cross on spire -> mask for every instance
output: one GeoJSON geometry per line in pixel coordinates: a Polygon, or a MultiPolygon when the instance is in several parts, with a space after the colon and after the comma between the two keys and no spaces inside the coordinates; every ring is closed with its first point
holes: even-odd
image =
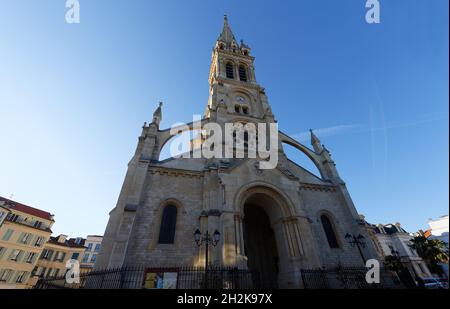
{"type": "Polygon", "coordinates": [[[237,42],[231,29],[228,22],[228,18],[226,14],[224,16],[224,22],[223,29],[218,39],[218,41],[220,41],[227,44],[228,45],[234,42],[236,45],[236,41],[237,42]]]}

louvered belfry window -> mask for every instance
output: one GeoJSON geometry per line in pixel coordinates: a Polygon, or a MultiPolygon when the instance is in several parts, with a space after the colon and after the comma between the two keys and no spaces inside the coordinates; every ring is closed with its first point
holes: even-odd
{"type": "Polygon", "coordinates": [[[229,63],[226,64],[226,77],[230,79],[234,79],[234,71],[233,64],[229,62],[229,63]]]}
{"type": "Polygon", "coordinates": [[[247,74],[245,66],[241,65],[239,67],[239,77],[241,81],[247,82],[247,74]]]}

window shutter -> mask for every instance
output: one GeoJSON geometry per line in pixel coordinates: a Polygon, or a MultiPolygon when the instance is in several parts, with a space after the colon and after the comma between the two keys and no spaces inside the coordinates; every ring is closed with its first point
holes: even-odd
{"type": "Polygon", "coordinates": [[[22,259],[26,256],[25,252],[26,253],[25,251],[20,251],[18,255],[17,256],[16,261],[20,263],[21,261],[22,263],[22,259]]]}
{"type": "Polygon", "coordinates": [[[54,252],[53,250],[49,250],[48,253],[48,258],[46,259],[51,260],[54,252]]]}
{"type": "Polygon", "coordinates": [[[25,234],[26,233],[22,232],[19,237],[17,241],[17,243],[22,243],[23,237],[24,239],[25,234]]]}

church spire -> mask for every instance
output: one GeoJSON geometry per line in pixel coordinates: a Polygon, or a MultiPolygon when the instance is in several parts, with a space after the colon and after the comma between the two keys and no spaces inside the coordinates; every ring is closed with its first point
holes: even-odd
{"type": "Polygon", "coordinates": [[[222,32],[219,37],[217,41],[220,42],[224,43],[228,46],[231,46],[232,44],[237,45],[236,41],[237,42],[231,29],[228,22],[228,18],[226,14],[224,16],[224,23],[222,32]]]}
{"type": "Polygon", "coordinates": [[[322,146],[320,141],[319,139],[314,133],[312,129],[310,129],[311,137],[311,144],[313,147],[316,153],[320,154],[323,150],[323,146],[322,146]]]}

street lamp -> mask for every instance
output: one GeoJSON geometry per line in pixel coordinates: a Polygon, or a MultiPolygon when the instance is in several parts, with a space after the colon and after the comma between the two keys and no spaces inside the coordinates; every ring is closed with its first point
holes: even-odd
{"type": "Polygon", "coordinates": [[[365,243],[365,238],[364,236],[360,234],[357,236],[347,233],[345,236],[345,238],[349,243],[352,247],[357,247],[361,257],[363,259],[364,265],[366,264],[366,260],[364,256],[361,248],[365,248],[366,244],[365,243]]]}
{"type": "Polygon", "coordinates": [[[221,236],[220,232],[217,230],[214,232],[212,238],[210,235],[208,229],[206,232],[204,236],[202,238],[202,233],[198,228],[194,233],[194,239],[196,243],[199,247],[204,243],[205,245],[205,282],[207,282],[208,269],[209,249],[209,245],[211,244],[215,247],[216,247],[220,240],[220,236],[221,236]]]}

